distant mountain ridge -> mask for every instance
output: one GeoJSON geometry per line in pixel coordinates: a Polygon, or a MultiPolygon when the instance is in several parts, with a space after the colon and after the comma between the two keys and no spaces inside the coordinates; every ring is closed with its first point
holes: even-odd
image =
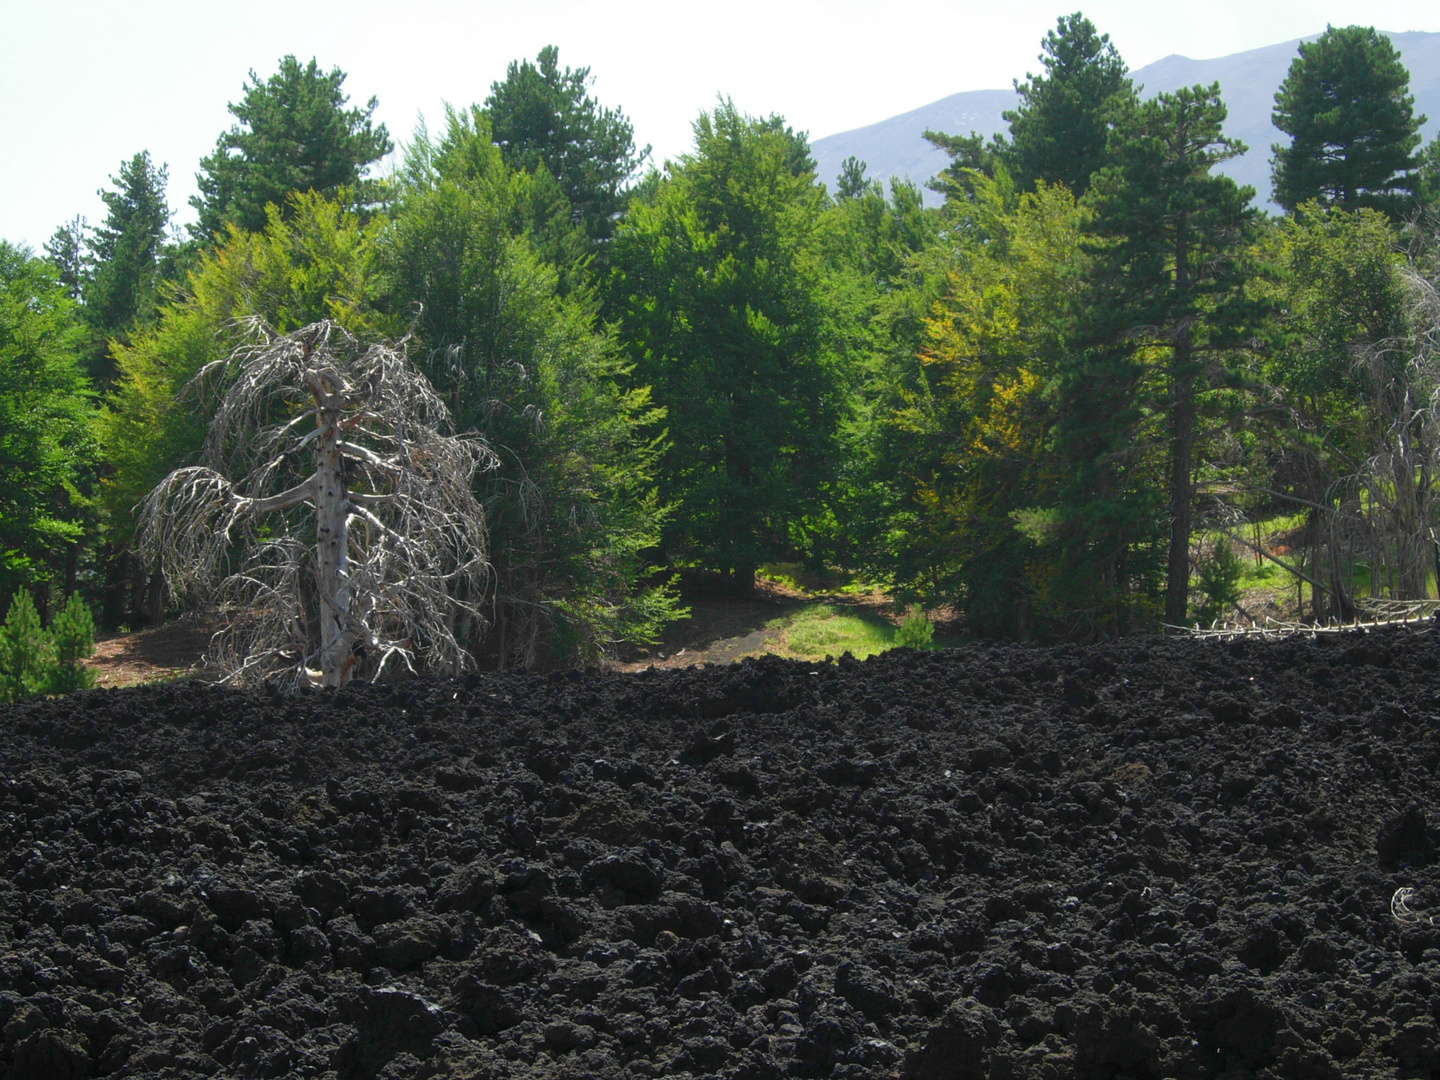
{"type": "MultiPolygon", "coordinates": [[[[1229,112],[1225,133],[1246,143],[1248,152],[1223,166],[1221,171],[1256,189],[1258,201],[1273,211],[1277,209],[1269,200],[1271,145],[1289,141],[1271,122],[1275,91],[1286,76],[1301,40],[1314,40],[1316,35],[1214,59],[1196,60],[1174,54],[1130,73],[1144,96],[1217,81],[1229,112]]],[[[832,187],[844,159],[852,155],[867,162],[867,176],[887,182],[893,176],[908,177],[921,185],[946,167],[950,159],[923,139],[925,129],[967,136],[972,130],[987,136],[1009,132],[1001,113],[1016,107],[1018,98],[1013,89],[962,92],[877,123],[815,140],[811,147],[820,179],[832,187]]],[[[1426,142],[1440,130],[1440,33],[1414,31],[1388,34],[1410,73],[1416,113],[1429,117],[1421,129],[1426,142]]],[[[940,196],[927,192],[927,203],[938,204],[940,196]]]]}

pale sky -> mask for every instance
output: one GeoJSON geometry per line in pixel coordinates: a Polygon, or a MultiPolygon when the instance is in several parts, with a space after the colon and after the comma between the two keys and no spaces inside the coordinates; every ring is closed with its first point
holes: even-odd
{"type": "Polygon", "coordinates": [[[412,0],[383,3],[366,0],[0,0],[0,238],[39,249],[57,226],[81,213],[96,225],[105,214],[96,192],[140,149],[169,166],[169,202],[180,224],[193,220],[194,172],[232,120],[226,104],[237,99],[251,67],[264,80],[286,53],[345,70],[352,105],[378,96],[377,115],[398,143],[408,139],[420,115],[438,128],[444,101],[460,106],[481,101],[512,59],[533,58],[546,43],[558,46],[561,67],[590,67],[596,100],[631,117],[638,145],[652,144],[656,163],[689,149],[692,121],[722,93],[751,114],[779,113],[814,139],[878,121],[957,92],[1007,87],[1033,69],[1043,34],[1076,5],[1111,38],[1132,70],[1176,52],[1195,59],[1215,57],[1321,32],[1328,25],[1359,23],[1387,31],[1440,31],[1440,4],[1418,0],[1089,0],[912,0],[884,5],[874,0],[743,0],[691,4],[685,0],[412,0]]]}

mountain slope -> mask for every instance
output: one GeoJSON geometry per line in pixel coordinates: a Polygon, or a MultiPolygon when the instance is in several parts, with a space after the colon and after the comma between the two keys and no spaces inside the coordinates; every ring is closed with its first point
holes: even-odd
{"type": "MultiPolygon", "coordinates": [[[[1219,82],[1230,113],[1225,132],[1247,144],[1248,152],[1228,164],[1223,171],[1241,183],[1253,185],[1263,205],[1276,210],[1269,202],[1271,145],[1288,139],[1270,121],[1274,95],[1296,55],[1301,38],[1287,42],[1205,61],[1172,55],[1130,73],[1146,96],[1200,83],[1219,82]]],[[[922,139],[926,128],[961,135],[974,131],[989,135],[1009,130],[1001,114],[1017,105],[1014,90],[985,90],[959,93],[880,122],[815,140],[812,149],[821,179],[832,184],[844,159],[852,154],[868,163],[867,176],[883,180],[905,176],[921,184],[947,166],[947,156],[922,139]]],[[[1409,70],[1416,112],[1430,118],[1421,129],[1427,141],[1440,129],[1440,33],[1410,32],[1388,34],[1409,70]]],[[[938,203],[939,196],[927,192],[927,202],[938,203]]]]}

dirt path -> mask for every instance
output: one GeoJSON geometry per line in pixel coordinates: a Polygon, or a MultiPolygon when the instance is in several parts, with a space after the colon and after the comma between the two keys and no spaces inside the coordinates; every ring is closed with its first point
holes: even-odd
{"type": "Polygon", "coordinates": [[[97,673],[97,687],[120,687],[180,677],[192,669],[205,654],[214,626],[184,618],[168,625],[128,634],[98,634],[96,652],[87,665],[97,673]]]}
{"type": "MultiPolygon", "coordinates": [[[[776,644],[783,631],[769,625],[809,603],[824,602],[888,615],[888,601],[881,594],[867,595],[802,593],[768,581],[760,581],[752,598],[740,599],[703,596],[690,601],[691,618],[672,624],[658,645],[630,651],[609,667],[619,671],[636,671],[648,668],[673,669],[709,663],[723,664],[776,651],[776,644]]],[[[97,686],[120,687],[180,677],[191,671],[205,655],[215,625],[183,619],[165,626],[128,634],[103,634],[98,637],[96,654],[87,665],[97,672],[97,686]]]]}

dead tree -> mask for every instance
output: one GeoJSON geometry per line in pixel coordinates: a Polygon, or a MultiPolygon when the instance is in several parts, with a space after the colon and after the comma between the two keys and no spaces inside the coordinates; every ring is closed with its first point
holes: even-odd
{"type": "Polygon", "coordinates": [[[473,475],[495,460],[483,440],[452,435],[446,406],[405,357],[404,343],[364,345],[336,324],[324,320],[282,337],[251,322],[252,343],[198,373],[197,384],[224,379],[229,386],[208,429],[202,465],[176,470],[158,485],[142,504],[141,553],[159,566],[173,595],[193,605],[217,608],[229,625],[212,642],[211,658],[226,682],[342,685],[354,677],[378,678],[397,668],[453,673],[474,663],[464,643],[478,638],[483,622],[480,606],[489,571],[483,511],[472,494],[473,475]]]}
{"type": "Polygon", "coordinates": [[[1436,527],[1440,509],[1440,297],[1435,283],[1412,264],[1403,272],[1406,286],[1406,334],[1362,351],[1356,365],[1369,392],[1368,411],[1373,433],[1371,452],[1352,475],[1340,479],[1339,508],[1332,531],[1345,534],[1351,549],[1369,557],[1372,595],[1413,601],[1429,596],[1428,578],[1436,568],[1436,527]]]}

